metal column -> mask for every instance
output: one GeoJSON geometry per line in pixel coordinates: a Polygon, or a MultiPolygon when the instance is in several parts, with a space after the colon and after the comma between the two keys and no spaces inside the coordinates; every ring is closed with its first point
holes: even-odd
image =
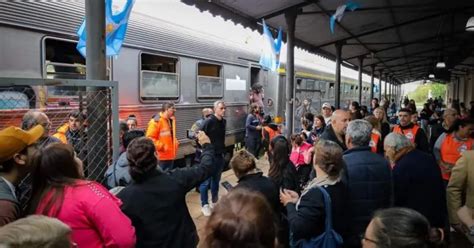
{"type": "Polygon", "coordinates": [[[370,93],[370,102],[374,97],[374,79],[375,67],[373,64],[371,67],[371,78],[370,93]]]}
{"type": "Polygon", "coordinates": [[[362,77],[363,61],[364,57],[362,56],[361,55],[358,59],[359,65],[358,72],[359,88],[359,104],[362,105],[362,77]]]}
{"type": "Polygon", "coordinates": [[[386,81],[389,81],[389,77],[388,74],[385,74],[385,78],[384,93],[384,97],[387,101],[387,90],[388,82],[386,81]]]}
{"type": "Polygon", "coordinates": [[[294,91],[295,93],[294,84],[294,52],[295,26],[297,15],[296,9],[284,13],[287,26],[287,50],[286,73],[286,104],[285,119],[287,128],[287,132],[286,136],[289,137],[293,132],[293,127],[294,97],[294,91]]]}
{"type": "Polygon", "coordinates": [[[86,78],[92,80],[106,80],[106,68],[105,45],[105,1],[90,0],[86,0],[85,4],[86,6],[86,24],[87,38],[86,45],[87,49],[86,54],[86,78]]]}
{"type": "MultiPolygon", "coordinates": [[[[86,176],[94,178],[100,181],[103,176],[103,172],[100,168],[105,168],[107,165],[107,159],[104,159],[100,162],[93,162],[95,157],[106,156],[105,152],[108,145],[107,132],[108,128],[107,125],[108,121],[106,115],[101,114],[107,111],[107,100],[104,95],[105,88],[99,87],[88,87],[87,103],[87,119],[94,120],[88,128],[87,139],[87,158],[85,162],[85,169],[86,176]]],[[[85,0],[86,18],[86,32],[87,37],[86,44],[86,78],[89,80],[106,80],[105,33],[105,1],[89,0],[85,0]]]]}
{"type": "Polygon", "coordinates": [[[335,95],[335,107],[336,109],[340,109],[340,97],[341,79],[341,75],[342,49],[343,43],[339,42],[338,41],[335,45],[336,49],[336,62],[335,81],[334,91],[335,95]]]}

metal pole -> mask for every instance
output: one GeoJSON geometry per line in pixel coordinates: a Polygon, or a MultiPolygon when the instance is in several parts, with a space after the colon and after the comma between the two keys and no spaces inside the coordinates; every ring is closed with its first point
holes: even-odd
{"type": "Polygon", "coordinates": [[[294,85],[294,50],[295,30],[295,26],[297,15],[296,8],[285,13],[285,18],[287,26],[287,51],[286,74],[286,108],[285,117],[287,128],[287,135],[288,139],[293,132],[293,128],[294,98],[294,91],[295,93],[294,85]]]}
{"type": "Polygon", "coordinates": [[[388,74],[385,74],[385,78],[384,93],[384,97],[387,101],[387,90],[388,82],[386,81],[389,81],[389,77],[388,74]]]}
{"type": "Polygon", "coordinates": [[[106,80],[106,68],[105,45],[105,1],[91,0],[86,0],[86,22],[87,38],[86,45],[87,49],[86,54],[86,78],[93,80],[106,80]]]}
{"type": "MultiPolygon", "coordinates": [[[[87,177],[100,181],[107,166],[108,159],[107,159],[110,149],[108,149],[108,119],[107,90],[102,87],[87,87],[87,122],[89,123],[87,135],[87,159],[85,162],[85,171],[87,177]]],[[[87,32],[86,51],[86,79],[91,80],[106,80],[105,34],[105,1],[97,0],[85,0],[86,14],[86,28],[87,32]]]]}
{"type": "Polygon", "coordinates": [[[341,65],[342,59],[341,57],[342,53],[342,49],[343,43],[339,42],[338,41],[335,45],[336,49],[336,67],[334,93],[335,91],[335,107],[336,109],[340,109],[340,100],[341,72],[341,65]]]}
{"type": "Polygon", "coordinates": [[[373,64],[371,67],[371,78],[370,93],[370,102],[374,97],[374,79],[375,67],[373,64]]]}
{"type": "Polygon", "coordinates": [[[362,56],[361,55],[358,59],[359,65],[358,72],[359,88],[359,95],[358,100],[359,98],[359,104],[362,105],[362,77],[363,61],[364,57],[362,56]]]}

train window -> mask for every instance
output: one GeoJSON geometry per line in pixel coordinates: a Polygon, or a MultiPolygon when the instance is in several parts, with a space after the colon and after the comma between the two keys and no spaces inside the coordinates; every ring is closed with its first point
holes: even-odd
{"type": "Polygon", "coordinates": [[[303,83],[303,79],[299,78],[297,78],[296,81],[296,88],[297,90],[302,89],[303,86],[304,88],[303,83]]]}
{"type": "Polygon", "coordinates": [[[141,53],[141,69],[140,92],[141,99],[145,101],[150,101],[176,99],[179,97],[179,77],[177,70],[178,59],[177,58],[141,53]]]}
{"type": "Polygon", "coordinates": [[[51,79],[59,78],[64,79],[85,79],[86,73],[85,58],[83,58],[76,48],[76,42],[64,40],[55,39],[51,38],[46,38],[44,41],[44,53],[46,74],[46,78],[51,79]]]}
{"type": "Polygon", "coordinates": [[[306,89],[309,90],[313,90],[317,89],[315,87],[315,81],[313,80],[306,79],[306,89]]]}
{"type": "Polygon", "coordinates": [[[333,98],[335,95],[335,88],[334,90],[335,85],[334,83],[330,83],[329,88],[329,98],[333,98]]]}
{"type": "MultiPolygon", "coordinates": [[[[43,53],[44,65],[43,69],[44,77],[48,79],[86,79],[86,59],[76,50],[77,41],[49,37],[43,38],[43,53]]],[[[48,101],[57,101],[56,96],[62,96],[68,98],[76,98],[81,87],[61,86],[49,86],[47,89],[48,101]]],[[[111,79],[110,60],[107,60],[107,75],[109,79],[111,79]]],[[[59,99],[60,102],[66,99],[59,99]]]]}
{"type": "Polygon", "coordinates": [[[197,88],[197,99],[214,99],[223,97],[223,89],[222,66],[220,65],[210,64],[199,62],[198,65],[197,88]]]}

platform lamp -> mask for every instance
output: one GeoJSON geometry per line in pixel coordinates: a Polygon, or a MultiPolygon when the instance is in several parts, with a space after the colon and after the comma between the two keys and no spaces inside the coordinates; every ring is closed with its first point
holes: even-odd
{"type": "Polygon", "coordinates": [[[436,68],[438,68],[443,69],[441,68],[446,68],[446,65],[442,58],[436,63],[436,68]]]}
{"type": "Polygon", "coordinates": [[[474,16],[473,16],[471,17],[470,17],[466,24],[465,30],[467,31],[474,32],[474,16]]]}

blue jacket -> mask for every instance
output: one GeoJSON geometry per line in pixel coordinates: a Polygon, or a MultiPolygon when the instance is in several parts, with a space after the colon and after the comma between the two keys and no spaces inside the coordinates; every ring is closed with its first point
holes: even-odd
{"type": "Polygon", "coordinates": [[[391,169],[388,161],[380,155],[370,151],[370,146],[358,147],[350,149],[344,152],[343,159],[346,165],[344,172],[346,177],[349,197],[347,206],[351,206],[348,209],[346,227],[347,225],[347,231],[344,238],[344,243],[351,245],[360,245],[360,240],[359,235],[363,234],[375,210],[390,207],[392,199],[392,192],[391,169]]]}
{"type": "Polygon", "coordinates": [[[246,117],[246,122],[245,127],[246,125],[246,130],[245,137],[254,140],[260,140],[262,135],[261,131],[256,129],[257,126],[260,125],[260,122],[258,118],[252,114],[248,114],[247,119],[246,117]]]}

